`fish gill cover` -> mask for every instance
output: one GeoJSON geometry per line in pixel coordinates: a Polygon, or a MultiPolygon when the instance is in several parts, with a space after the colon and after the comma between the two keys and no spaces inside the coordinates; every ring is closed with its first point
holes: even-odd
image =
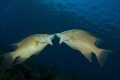
{"type": "MultiPolygon", "coordinates": [[[[59,41],[57,37],[53,41],[53,47],[49,46],[45,48],[46,49],[42,51],[42,53],[37,56],[33,57],[37,59],[37,61],[42,62],[45,64],[47,64],[61,68],[67,71],[75,69],[79,74],[80,75],[85,75],[88,77],[97,77],[101,79],[102,77],[102,80],[108,77],[114,80],[119,80],[120,64],[120,53],[119,49],[120,41],[120,1],[118,0],[0,0],[0,41],[1,41],[0,45],[6,49],[6,45],[8,45],[16,42],[20,40],[21,39],[33,34],[52,34],[57,33],[68,30],[75,29],[81,29],[92,33],[104,41],[99,47],[102,48],[111,50],[114,52],[109,54],[104,66],[100,67],[94,54],[93,57],[93,62],[89,63],[79,52],[71,49],[66,45],[65,44],[59,45],[59,41]]],[[[7,49],[6,52],[4,49],[3,53],[6,53],[7,49]]]]}

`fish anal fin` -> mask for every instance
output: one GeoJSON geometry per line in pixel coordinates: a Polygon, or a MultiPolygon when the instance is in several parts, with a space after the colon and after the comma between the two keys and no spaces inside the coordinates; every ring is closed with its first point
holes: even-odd
{"type": "Polygon", "coordinates": [[[19,64],[23,62],[27,59],[29,58],[18,57],[16,61],[13,65],[15,65],[19,64]]]}
{"type": "Polygon", "coordinates": [[[96,35],[90,32],[89,32],[82,30],[78,29],[77,31],[85,33],[92,36],[96,36],[96,35]]]}
{"type": "Polygon", "coordinates": [[[92,62],[92,53],[81,53],[91,62],[92,62]]]}

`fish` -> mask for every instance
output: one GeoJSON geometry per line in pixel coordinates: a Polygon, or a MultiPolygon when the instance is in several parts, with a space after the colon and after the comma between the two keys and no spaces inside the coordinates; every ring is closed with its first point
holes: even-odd
{"type": "Polygon", "coordinates": [[[100,42],[102,42],[102,40],[94,36],[93,34],[83,30],[77,29],[74,29],[70,30],[64,31],[60,33],[56,33],[55,35],[59,38],[60,38],[59,44],[63,43],[63,42],[73,49],[78,51],[82,53],[91,63],[92,61],[92,53],[93,53],[95,54],[100,65],[103,66],[107,58],[109,53],[113,52],[114,51],[99,48],[97,45],[99,45],[100,42]]]}
{"type": "Polygon", "coordinates": [[[3,56],[4,56],[6,63],[6,67],[3,69],[6,69],[12,65],[16,65],[21,63],[28,59],[29,58],[33,55],[38,55],[48,44],[53,45],[52,43],[52,39],[53,40],[55,35],[53,33],[52,35],[48,34],[33,34],[35,35],[31,35],[21,40],[20,42],[12,44],[11,46],[15,46],[16,48],[13,52],[9,52],[2,55],[3,56]]]}

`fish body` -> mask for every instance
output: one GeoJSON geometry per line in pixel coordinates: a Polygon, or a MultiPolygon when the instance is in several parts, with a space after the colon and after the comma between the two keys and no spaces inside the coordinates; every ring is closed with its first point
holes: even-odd
{"type": "Polygon", "coordinates": [[[76,29],[72,29],[74,30],[70,30],[59,33],[56,34],[56,36],[60,38],[60,40],[59,44],[61,44],[63,42],[69,46],[70,47],[81,52],[91,63],[92,61],[92,54],[93,52],[96,56],[100,65],[103,66],[106,59],[108,55],[108,53],[112,52],[113,51],[98,48],[97,45],[98,44],[100,44],[98,43],[102,41],[102,40],[95,37],[90,33],[82,30],[76,29]]]}
{"type": "Polygon", "coordinates": [[[7,69],[10,65],[11,67],[11,65],[16,58],[17,58],[16,62],[12,65],[15,65],[21,63],[32,56],[32,55],[36,55],[40,53],[48,44],[52,45],[52,41],[51,41],[54,37],[54,35],[42,34],[34,34],[36,35],[32,35],[25,38],[21,41],[17,43],[11,45],[16,46],[16,50],[12,52],[4,54],[3,55],[6,61],[6,65],[7,63],[6,67],[7,69]]]}

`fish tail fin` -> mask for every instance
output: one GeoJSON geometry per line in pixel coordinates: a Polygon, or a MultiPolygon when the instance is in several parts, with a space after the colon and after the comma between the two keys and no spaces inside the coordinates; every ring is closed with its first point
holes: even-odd
{"type": "Polygon", "coordinates": [[[5,69],[6,69],[11,66],[13,62],[17,56],[16,57],[15,52],[11,52],[3,54],[4,57],[6,62],[6,66],[5,69]]]}
{"type": "Polygon", "coordinates": [[[95,53],[97,58],[100,65],[103,66],[105,62],[105,61],[107,58],[108,54],[112,52],[111,50],[99,49],[98,49],[96,53],[95,53]]]}

